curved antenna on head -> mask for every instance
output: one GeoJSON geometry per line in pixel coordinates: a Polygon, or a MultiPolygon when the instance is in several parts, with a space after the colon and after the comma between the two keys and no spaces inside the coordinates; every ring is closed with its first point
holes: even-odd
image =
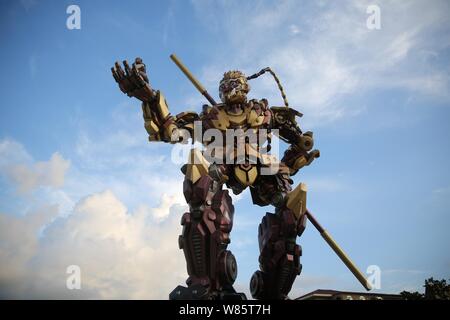
{"type": "Polygon", "coordinates": [[[290,107],[289,106],[286,95],[285,96],[284,90],[281,84],[279,79],[276,74],[272,71],[270,67],[267,67],[256,73],[248,77],[247,76],[247,80],[251,80],[257,78],[263,74],[267,72],[269,72],[273,77],[277,84],[280,91],[286,108],[290,107]]]}

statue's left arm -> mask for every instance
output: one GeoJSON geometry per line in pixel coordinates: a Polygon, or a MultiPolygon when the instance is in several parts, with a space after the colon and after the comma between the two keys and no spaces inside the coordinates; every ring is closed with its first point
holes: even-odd
{"type": "Polygon", "coordinates": [[[278,129],[279,138],[290,145],[288,149],[285,152],[281,161],[289,167],[290,174],[291,176],[297,173],[302,167],[307,166],[312,163],[314,159],[320,157],[320,152],[316,149],[312,149],[314,145],[313,135],[312,131],[302,132],[295,118],[303,115],[294,109],[283,107],[272,107],[271,110],[273,115],[272,126],[273,129],[278,129]]]}
{"type": "Polygon", "coordinates": [[[131,67],[125,59],[123,62],[124,69],[117,61],[111,70],[114,78],[118,84],[121,91],[131,97],[136,98],[142,102],[142,109],[145,129],[148,132],[150,141],[159,141],[172,143],[183,142],[187,142],[187,138],[193,136],[194,122],[199,119],[199,115],[194,112],[183,112],[175,116],[171,115],[167,102],[162,92],[151,88],[147,72],[146,67],[141,58],[136,58],[131,67]]]}

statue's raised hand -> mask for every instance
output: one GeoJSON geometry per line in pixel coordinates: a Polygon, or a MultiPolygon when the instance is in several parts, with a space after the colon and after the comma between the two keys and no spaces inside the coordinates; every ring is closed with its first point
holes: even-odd
{"type": "Polygon", "coordinates": [[[118,61],[115,63],[114,67],[111,68],[112,74],[122,92],[126,93],[130,97],[134,97],[144,102],[146,101],[150,101],[154,98],[155,94],[154,90],[150,86],[147,74],[146,73],[146,67],[141,58],[136,58],[131,68],[126,60],[123,61],[124,68],[122,68],[118,61]]]}

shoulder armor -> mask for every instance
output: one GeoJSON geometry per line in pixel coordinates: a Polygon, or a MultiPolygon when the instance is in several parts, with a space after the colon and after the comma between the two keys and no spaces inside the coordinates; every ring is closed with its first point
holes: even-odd
{"type": "Polygon", "coordinates": [[[296,117],[301,117],[304,115],[296,110],[292,108],[282,107],[271,107],[270,109],[273,114],[273,118],[272,127],[275,129],[279,129],[280,134],[280,138],[284,141],[288,143],[297,143],[300,135],[303,134],[297,122],[296,117]]]}
{"type": "Polygon", "coordinates": [[[270,122],[271,118],[271,114],[268,108],[268,103],[266,99],[256,100],[258,99],[253,99],[248,102],[247,107],[248,108],[247,115],[247,123],[252,127],[257,127],[270,122]]]}
{"type": "Polygon", "coordinates": [[[203,125],[203,129],[208,129],[215,128],[219,129],[224,130],[228,128],[228,124],[226,117],[224,117],[224,113],[223,108],[224,104],[217,104],[213,106],[205,105],[204,104],[202,113],[200,115],[203,125]]]}
{"type": "Polygon", "coordinates": [[[178,124],[183,125],[189,123],[191,123],[197,120],[199,120],[199,115],[195,112],[189,111],[185,111],[187,112],[182,112],[176,115],[175,118],[175,122],[178,124]]]}
{"type": "Polygon", "coordinates": [[[301,117],[304,115],[300,112],[292,108],[288,107],[289,108],[283,107],[272,107],[270,108],[274,116],[274,121],[280,124],[283,124],[287,122],[296,123],[296,119],[295,118],[296,116],[301,117]]]}

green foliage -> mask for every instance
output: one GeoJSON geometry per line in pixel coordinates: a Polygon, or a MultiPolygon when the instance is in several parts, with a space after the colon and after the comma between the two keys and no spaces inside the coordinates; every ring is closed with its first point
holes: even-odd
{"type": "Polygon", "coordinates": [[[450,300],[450,284],[447,284],[446,280],[445,279],[439,280],[435,280],[431,278],[425,281],[425,299],[427,299],[450,300]]]}
{"type": "Polygon", "coordinates": [[[400,294],[404,299],[409,300],[450,300],[450,286],[445,279],[439,280],[435,280],[431,277],[425,281],[425,293],[423,294],[418,292],[414,292],[402,291],[400,294]]]}
{"type": "Polygon", "coordinates": [[[405,300],[420,300],[424,299],[424,295],[416,291],[416,292],[401,291],[400,294],[405,300]]]}

